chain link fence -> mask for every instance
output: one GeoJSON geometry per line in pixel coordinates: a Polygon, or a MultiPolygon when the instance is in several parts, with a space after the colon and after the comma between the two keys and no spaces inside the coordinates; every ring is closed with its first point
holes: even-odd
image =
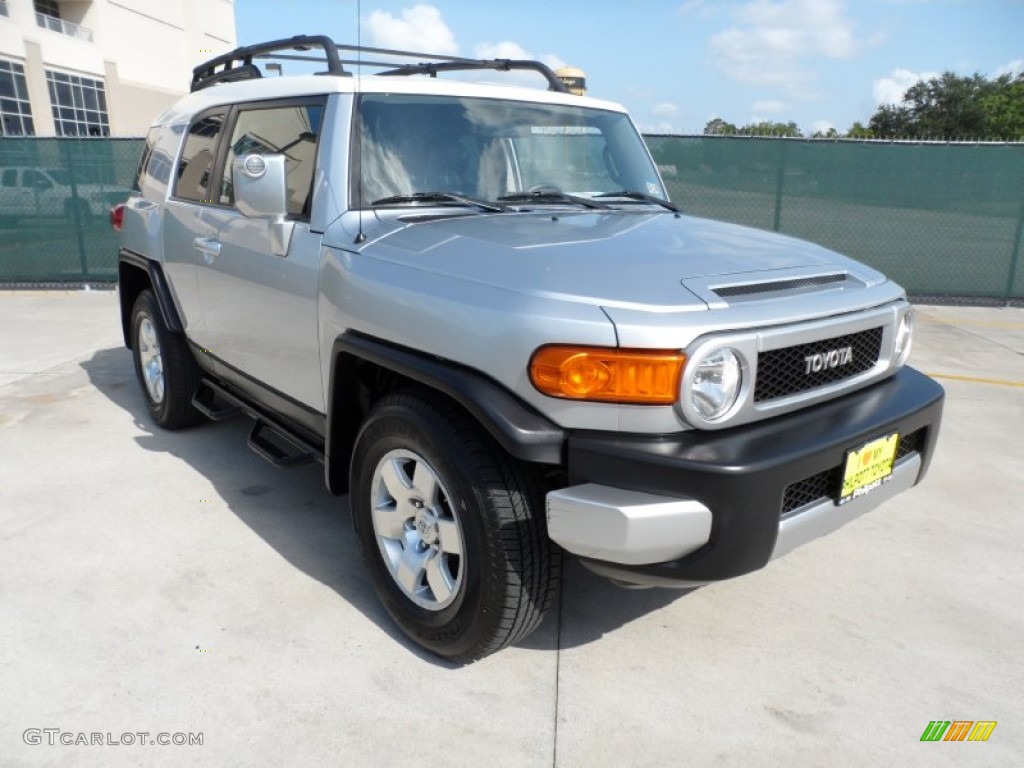
{"type": "MultiPolygon", "coordinates": [[[[675,202],[690,214],[777,231],[816,242],[874,266],[902,284],[914,296],[932,299],[1024,303],[1024,144],[947,144],[652,135],[646,138],[675,202]]],[[[116,280],[117,235],[108,224],[108,208],[128,197],[143,144],[142,139],[74,139],[0,138],[0,283],[102,283],[116,280]]]]}
{"type": "Polygon", "coordinates": [[[0,283],[99,283],[116,281],[118,236],[109,224],[109,208],[129,197],[144,142],[140,139],[0,138],[0,283]]]}
{"type": "Polygon", "coordinates": [[[705,136],[701,137],[658,136],[645,137],[674,201],[690,214],[777,231],[821,244],[881,270],[918,298],[951,301],[1018,303],[1024,298],[1024,144],[962,144],[811,140],[705,136]]]}

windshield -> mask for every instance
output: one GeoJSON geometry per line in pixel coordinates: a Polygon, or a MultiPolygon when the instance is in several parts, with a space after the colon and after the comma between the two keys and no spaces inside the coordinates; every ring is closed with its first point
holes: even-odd
{"type": "Polygon", "coordinates": [[[667,200],[663,187],[641,139],[626,114],[580,107],[491,99],[399,94],[363,94],[359,97],[356,126],[361,139],[352,186],[357,207],[420,203],[428,200],[401,200],[410,196],[442,193],[488,201],[522,198],[524,194],[539,202],[571,202],[571,196],[588,197],[629,190],[667,200]]]}

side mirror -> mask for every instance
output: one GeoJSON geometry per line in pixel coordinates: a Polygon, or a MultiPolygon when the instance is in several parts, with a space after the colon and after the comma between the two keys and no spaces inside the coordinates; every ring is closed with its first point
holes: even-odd
{"type": "Polygon", "coordinates": [[[288,196],[285,157],[279,154],[273,155],[246,154],[233,160],[232,177],[235,205],[246,218],[269,219],[272,251],[275,255],[286,256],[294,223],[286,219],[288,211],[288,196]]]}
{"type": "Polygon", "coordinates": [[[247,154],[234,159],[232,179],[236,207],[244,216],[252,218],[279,218],[287,215],[287,189],[285,159],[283,155],[269,155],[247,154]]]}

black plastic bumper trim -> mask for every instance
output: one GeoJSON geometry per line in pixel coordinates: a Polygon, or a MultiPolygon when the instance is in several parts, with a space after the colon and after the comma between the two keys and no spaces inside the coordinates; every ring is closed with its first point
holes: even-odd
{"type": "Polygon", "coordinates": [[[680,560],[657,564],[630,566],[594,561],[584,563],[601,574],[633,583],[667,586],[693,586],[735,577],[764,567],[775,547],[785,487],[841,464],[847,451],[871,439],[894,431],[904,435],[923,429],[919,450],[922,462],[918,482],[924,476],[935,448],[944,397],[943,387],[914,369],[905,368],[894,376],[858,392],[792,414],[720,432],[695,432],[663,437],[577,432],[569,434],[567,452],[570,485],[591,482],[668,496],[690,497],[706,505],[714,514],[710,543],[680,560]]]}
{"type": "MultiPolygon", "coordinates": [[[[557,466],[563,462],[564,431],[492,380],[477,372],[454,363],[396,346],[353,332],[347,332],[335,339],[332,355],[333,367],[343,353],[368,361],[444,393],[458,402],[490,433],[509,454],[521,460],[557,466]]],[[[332,370],[332,389],[336,384],[332,370]]],[[[328,432],[333,433],[329,424],[328,432]]]]}

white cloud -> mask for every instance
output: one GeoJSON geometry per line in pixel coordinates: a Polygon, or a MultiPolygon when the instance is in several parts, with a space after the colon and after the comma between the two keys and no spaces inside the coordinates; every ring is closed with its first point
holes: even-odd
{"type": "Polygon", "coordinates": [[[854,35],[853,23],[846,15],[845,3],[840,0],[750,0],[732,12],[734,25],[712,36],[709,43],[717,65],[733,79],[749,85],[779,87],[794,95],[805,97],[810,96],[815,76],[805,61],[817,58],[848,59],[860,52],[866,45],[854,35]]]}
{"type": "MultiPolygon", "coordinates": [[[[516,42],[512,41],[502,41],[495,43],[486,42],[475,45],[473,52],[474,57],[484,59],[499,58],[516,59],[539,60],[553,70],[566,66],[566,62],[555,54],[546,54],[538,57],[533,55],[516,42]]],[[[530,87],[543,87],[544,82],[536,72],[526,71],[515,71],[508,73],[502,73],[496,81],[512,85],[520,85],[530,87]]]]}
{"type": "Polygon", "coordinates": [[[510,41],[503,41],[496,43],[491,43],[487,42],[476,45],[474,49],[474,55],[478,58],[498,58],[521,59],[532,58],[528,52],[517,43],[510,41]]]}
{"type": "Polygon", "coordinates": [[[812,133],[818,133],[827,134],[829,130],[833,129],[835,126],[831,121],[825,120],[817,120],[812,123],[812,133]]]}
{"type": "Polygon", "coordinates": [[[662,121],[658,122],[640,122],[638,126],[642,134],[681,134],[683,132],[680,126],[670,121],[662,121]]]}
{"type": "Polygon", "coordinates": [[[566,66],[566,61],[553,54],[548,54],[538,57],[534,56],[520,45],[512,41],[502,41],[497,43],[491,43],[487,42],[476,45],[474,49],[474,56],[483,59],[497,58],[539,60],[551,68],[556,69],[566,66]]]}
{"type": "Polygon", "coordinates": [[[873,93],[876,105],[891,104],[899,104],[903,102],[903,97],[906,90],[920,81],[939,77],[939,73],[930,71],[915,72],[904,68],[896,68],[887,76],[874,80],[873,85],[873,93]]]}
{"type": "Polygon", "coordinates": [[[996,69],[994,73],[994,77],[999,77],[1005,74],[1008,74],[1016,76],[1024,71],[1024,59],[1016,59],[996,69]]]}
{"type": "Polygon", "coordinates": [[[446,55],[454,55],[458,53],[458,47],[454,35],[442,18],[440,10],[433,5],[420,4],[402,9],[400,19],[385,11],[373,11],[366,19],[365,28],[370,45],[376,47],[404,49],[446,55]]]}
{"type": "Polygon", "coordinates": [[[671,102],[661,102],[651,107],[651,113],[656,116],[661,117],[669,117],[678,114],[679,110],[678,106],[671,102]]]}
{"type": "Polygon", "coordinates": [[[752,111],[759,113],[761,112],[773,114],[778,114],[784,112],[788,107],[787,103],[777,100],[758,100],[751,107],[752,111]]]}

